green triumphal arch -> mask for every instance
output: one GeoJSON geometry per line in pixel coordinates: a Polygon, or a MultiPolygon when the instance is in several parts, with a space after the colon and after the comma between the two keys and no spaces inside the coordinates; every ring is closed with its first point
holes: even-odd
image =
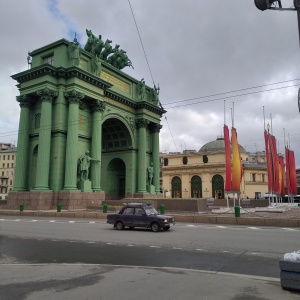
{"type": "Polygon", "coordinates": [[[132,67],[132,63],[124,50],[117,45],[113,48],[110,40],[103,41],[87,29],[87,41],[83,50],[75,38],[72,42],[62,39],[33,51],[30,53],[28,70],[11,76],[18,84],[20,95],[16,97],[21,107],[17,151],[17,157],[13,190],[9,193],[8,206],[17,207],[22,203],[30,208],[50,208],[59,203],[68,208],[81,208],[91,203],[96,203],[105,199],[141,198],[160,197],[159,133],[161,128],[160,119],[164,112],[158,101],[159,88],[146,86],[144,79],[136,80],[121,70],[127,66],[132,67]]]}

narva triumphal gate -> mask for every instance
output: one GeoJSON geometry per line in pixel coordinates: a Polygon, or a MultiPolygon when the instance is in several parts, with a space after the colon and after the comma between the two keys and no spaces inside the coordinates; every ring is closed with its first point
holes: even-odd
{"type": "Polygon", "coordinates": [[[88,37],[85,47],[81,49],[76,39],[72,42],[63,39],[31,52],[30,69],[12,76],[18,83],[20,94],[17,98],[21,108],[18,138],[14,188],[9,194],[8,205],[12,208],[17,208],[22,202],[27,209],[48,209],[59,203],[66,208],[84,208],[90,203],[98,203],[104,199],[141,198],[156,197],[160,196],[159,163],[159,144],[160,118],[165,111],[159,106],[158,89],[146,86],[144,80],[136,80],[120,70],[132,64],[126,53],[117,45],[113,48],[110,40],[102,41],[101,36],[97,37],[87,30],[88,37]]]}

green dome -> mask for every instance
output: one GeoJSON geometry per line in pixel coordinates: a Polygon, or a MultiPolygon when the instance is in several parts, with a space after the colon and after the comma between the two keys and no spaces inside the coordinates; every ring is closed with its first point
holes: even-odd
{"type": "MultiPolygon", "coordinates": [[[[224,152],[225,150],[225,144],[224,139],[222,136],[221,138],[217,138],[216,140],[206,143],[205,145],[200,148],[199,152],[224,152]]],[[[246,153],[246,150],[240,145],[239,144],[240,152],[242,153],[246,153]]]]}

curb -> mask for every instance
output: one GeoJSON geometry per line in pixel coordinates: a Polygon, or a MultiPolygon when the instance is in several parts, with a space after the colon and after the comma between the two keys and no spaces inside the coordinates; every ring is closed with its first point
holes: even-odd
{"type": "MultiPolygon", "coordinates": [[[[281,227],[300,227],[300,219],[279,219],[251,217],[229,217],[225,216],[203,215],[187,215],[177,214],[172,213],[175,219],[175,222],[194,223],[218,224],[233,225],[245,225],[258,226],[281,227]]],[[[52,211],[29,211],[9,210],[0,210],[0,216],[23,216],[50,217],[77,218],[105,219],[106,219],[107,214],[102,212],[72,211],[64,211],[60,212],[52,211]]]]}

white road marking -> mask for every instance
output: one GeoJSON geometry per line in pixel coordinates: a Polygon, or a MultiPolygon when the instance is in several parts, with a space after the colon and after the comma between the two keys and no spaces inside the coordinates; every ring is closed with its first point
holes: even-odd
{"type": "Polygon", "coordinates": [[[126,246],[130,247],[134,247],[136,245],[129,244],[126,246]]]}
{"type": "Polygon", "coordinates": [[[97,222],[93,221],[88,222],[91,224],[95,224],[97,222]]]}
{"type": "Polygon", "coordinates": [[[17,219],[13,221],[19,222],[20,220],[21,219],[17,219]]]}
{"type": "Polygon", "coordinates": [[[105,243],[108,245],[116,245],[113,243],[105,243]]]}
{"type": "Polygon", "coordinates": [[[152,248],[161,248],[158,246],[149,246],[152,248]]]}
{"type": "Polygon", "coordinates": [[[5,221],[5,219],[0,219],[0,221],[5,221]]]}
{"type": "Polygon", "coordinates": [[[207,251],[209,250],[203,249],[195,249],[198,251],[207,251]]]}
{"type": "Polygon", "coordinates": [[[69,223],[75,223],[75,221],[69,221],[69,223]]]}
{"type": "Polygon", "coordinates": [[[31,222],[37,222],[37,220],[31,220],[31,222]]]}
{"type": "Polygon", "coordinates": [[[174,250],[182,250],[184,248],[173,247],[174,250]]]}
{"type": "Polygon", "coordinates": [[[254,255],[258,255],[258,253],[252,252],[249,254],[254,255]]]}
{"type": "Polygon", "coordinates": [[[95,242],[88,242],[88,244],[95,244],[95,242]]]}
{"type": "Polygon", "coordinates": [[[225,253],[230,253],[230,251],[229,251],[224,250],[224,251],[221,252],[225,253]]]}
{"type": "Polygon", "coordinates": [[[293,231],[297,231],[297,229],[287,228],[281,228],[284,230],[293,231]]]}
{"type": "Polygon", "coordinates": [[[197,227],[194,225],[187,225],[187,227],[197,227]]]}
{"type": "Polygon", "coordinates": [[[248,227],[249,229],[258,230],[261,228],[253,227],[248,227]]]}
{"type": "Polygon", "coordinates": [[[53,220],[48,221],[51,223],[55,223],[57,221],[53,220]]]}
{"type": "Polygon", "coordinates": [[[226,228],[228,227],[222,226],[217,226],[215,227],[222,228],[226,228]]]}

